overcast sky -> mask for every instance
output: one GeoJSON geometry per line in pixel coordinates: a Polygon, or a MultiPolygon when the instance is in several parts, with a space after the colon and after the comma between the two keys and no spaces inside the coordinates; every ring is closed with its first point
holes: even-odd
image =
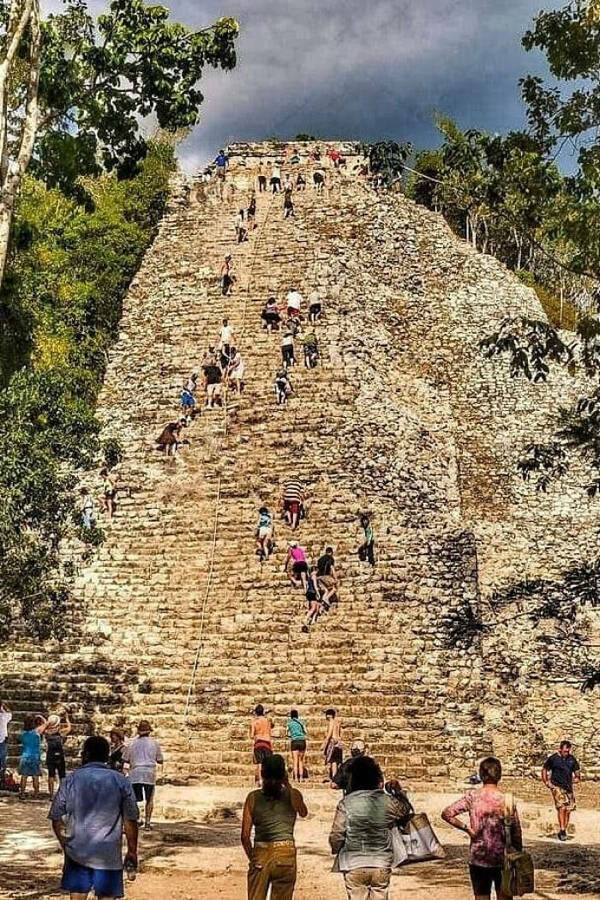
{"type": "MultiPolygon", "coordinates": [[[[539,54],[528,54],[521,48],[520,39],[537,10],[563,5],[555,0],[288,0],[170,0],[172,17],[193,27],[205,26],[220,16],[235,16],[241,23],[237,68],[230,73],[208,71],[201,84],[205,97],[201,122],[181,149],[182,162],[190,172],[214,155],[220,146],[233,139],[257,139],[276,134],[287,138],[303,130],[326,138],[395,139],[412,141],[417,147],[436,145],[437,139],[431,116],[436,109],[452,116],[464,127],[475,126],[498,132],[523,125],[523,108],[519,98],[518,78],[526,72],[545,71],[544,60],[539,54]]],[[[103,4],[93,0],[90,4],[98,10],[103,4]]]]}

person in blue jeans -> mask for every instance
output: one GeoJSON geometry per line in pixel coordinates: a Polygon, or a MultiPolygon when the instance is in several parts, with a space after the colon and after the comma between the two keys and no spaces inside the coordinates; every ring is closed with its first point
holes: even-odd
{"type": "Polygon", "coordinates": [[[292,780],[302,783],[304,775],[304,762],[306,751],[307,730],[304,721],[300,719],[298,711],[292,708],[286,726],[286,733],[290,740],[290,747],[292,758],[292,780]]]}
{"type": "Polygon", "coordinates": [[[97,900],[115,900],[124,896],[123,868],[137,870],[138,808],[131,783],[122,774],[108,767],[110,748],[107,740],[99,735],[86,738],[82,751],[82,766],[71,773],[61,783],[50,809],[49,816],[55,834],[65,855],[61,885],[62,890],[70,893],[71,900],[85,900],[92,890],[97,900]],[[124,860],[122,853],[123,832],[127,841],[127,849],[124,860]]]}

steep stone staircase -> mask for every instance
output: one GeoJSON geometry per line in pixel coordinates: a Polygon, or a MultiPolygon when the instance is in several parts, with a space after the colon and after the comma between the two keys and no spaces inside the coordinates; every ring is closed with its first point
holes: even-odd
{"type": "MultiPolygon", "coordinates": [[[[277,750],[286,747],[283,726],[288,709],[297,706],[308,721],[310,768],[318,769],[318,747],[325,733],[324,708],[334,706],[343,720],[346,741],[361,736],[389,772],[416,777],[466,770],[490,744],[481,719],[480,655],[446,650],[440,630],[441,617],[478,593],[474,539],[462,520],[450,396],[429,355],[426,362],[402,340],[411,327],[411,298],[423,288],[378,250],[382,220],[397,218],[399,208],[383,204],[353,171],[329,171],[327,193],[296,192],[296,218],[283,221],[282,197],[258,193],[257,228],[242,245],[236,245],[233,222],[237,208],[246,207],[258,157],[280,152],[267,146],[234,149],[224,200],[218,198],[215,184],[195,184],[188,203],[176,199],[129,292],[100,403],[106,434],[123,442],[118,511],[94,560],[82,569],[77,583],[73,638],[59,647],[16,646],[3,670],[13,675],[2,682],[21,712],[68,700],[81,730],[150,718],[167,753],[166,776],[173,780],[244,775],[250,771],[249,715],[257,701],[273,711],[278,725],[277,750]],[[260,504],[275,509],[282,484],[291,474],[300,477],[307,487],[308,515],[296,536],[315,560],[329,542],[334,546],[341,586],[339,605],[307,634],[301,632],[305,600],[282,573],[288,528],[277,522],[277,553],[261,567],[256,558],[253,533],[260,504]],[[231,321],[246,364],[246,389],[240,398],[229,392],[225,408],[203,411],[187,431],[188,443],[174,461],[155,451],[155,438],[176,412],[180,385],[217,338],[224,315],[231,321]],[[322,357],[316,369],[295,368],[290,375],[296,391],[286,408],[277,408],[271,384],[280,359],[280,335],[263,332],[259,315],[264,298],[296,288],[306,295],[317,285],[326,289],[323,318],[316,328],[322,357]],[[359,509],[373,511],[378,561],[374,572],[358,560],[359,509]],[[232,298],[221,298],[217,273],[225,252],[232,252],[237,280],[232,298]]],[[[422,348],[431,341],[433,332],[421,310],[422,348]]]]}

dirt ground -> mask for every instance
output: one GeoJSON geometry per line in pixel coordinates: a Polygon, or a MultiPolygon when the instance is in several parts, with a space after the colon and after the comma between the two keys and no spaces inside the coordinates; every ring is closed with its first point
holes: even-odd
{"type": "MultiPolygon", "coordinates": [[[[154,830],[140,835],[141,870],[135,882],[127,887],[128,900],[200,900],[204,898],[245,899],[245,859],[239,844],[239,816],[248,787],[186,787],[159,786],[154,830]]],[[[554,816],[546,791],[534,780],[503,784],[518,797],[526,844],[535,857],[537,883],[534,897],[543,900],[589,900],[600,897],[600,813],[596,812],[600,791],[598,785],[582,785],[569,839],[564,845],[556,840],[554,816]]],[[[0,801],[0,897],[4,900],[43,900],[60,896],[59,881],[61,859],[47,819],[47,800],[20,802],[13,796],[1,796],[0,801]]],[[[447,859],[403,868],[392,878],[391,900],[407,896],[414,900],[471,900],[466,866],[467,850],[465,837],[441,823],[439,810],[463,791],[464,785],[411,785],[411,797],[417,810],[426,812],[447,851],[447,859]]],[[[299,849],[299,874],[295,900],[344,900],[342,877],[332,873],[327,837],[338,795],[329,790],[312,788],[305,791],[310,818],[298,823],[296,835],[299,849]]]]}

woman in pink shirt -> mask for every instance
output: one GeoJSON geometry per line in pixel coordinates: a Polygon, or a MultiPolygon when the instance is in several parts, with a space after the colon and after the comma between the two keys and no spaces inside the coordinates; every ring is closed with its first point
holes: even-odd
{"type": "Polygon", "coordinates": [[[305,550],[296,542],[289,543],[285,566],[285,571],[287,571],[291,581],[296,588],[301,585],[305,593],[307,589],[308,569],[307,559],[305,550]]]}
{"type": "MultiPolygon", "coordinates": [[[[492,885],[495,885],[497,900],[512,900],[501,893],[502,869],[505,850],[505,810],[508,798],[497,788],[502,772],[500,760],[490,756],[480,763],[478,772],[484,787],[469,792],[456,802],[443,810],[442,818],[452,826],[467,833],[470,838],[469,869],[475,900],[490,900],[492,885]],[[457,817],[464,813],[469,813],[469,826],[457,817]]],[[[522,834],[518,813],[512,800],[510,814],[512,847],[522,850],[522,834]]]]}

